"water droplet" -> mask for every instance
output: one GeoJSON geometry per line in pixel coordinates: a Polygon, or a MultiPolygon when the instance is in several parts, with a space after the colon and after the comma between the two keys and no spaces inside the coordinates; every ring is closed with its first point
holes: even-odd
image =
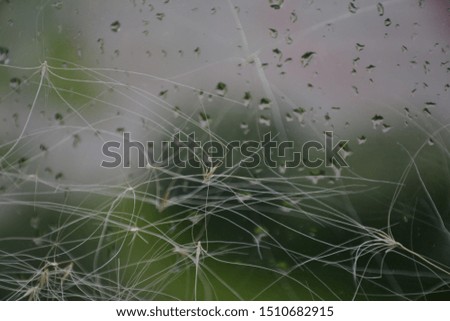
{"type": "Polygon", "coordinates": [[[286,121],[288,122],[292,122],[293,120],[293,118],[291,114],[289,113],[287,113],[286,116],[286,121]]]}
{"type": "Polygon", "coordinates": [[[200,126],[201,128],[205,128],[208,127],[210,119],[210,116],[207,114],[203,112],[200,112],[199,115],[199,120],[200,126]]]}
{"type": "Polygon", "coordinates": [[[156,16],[158,20],[162,21],[165,16],[165,13],[156,13],[156,16]]]}
{"type": "Polygon", "coordinates": [[[243,98],[244,102],[244,106],[247,107],[248,107],[252,98],[251,95],[251,93],[247,91],[247,92],[244,93],[244,97],[243,98]]]}
{"type": "Polygon", "coordinates": [[[121,25],[119,21],[115,21],[110,25],[111,31],[115,32],[119,32],[121,27],[121,25]]]}
{"type": "Polygon", "coordinates": [[[310,175],[305,177],[313,183],[311,184],[317,185],[320,180],[324,178],[325,172],[322,170],[312,170],[314,171],[310,171],[310,175]]]}
{"type": "Polygon", "coordinates": [[[278,48],[273,49],[272,52],[279,58],[277,59],[281,61],[283,55],[282,54],[281,50],[278,48]]]}
{"type": "Polygon", "coordinates": [[[260,110],[264,110],[270,108],[271,101],[269,100],[271,99],[266,98],[262,98],[259,103],[258,107],[260,110]]]}
{"type": "Polygon", "coordinates": [[[390,125],[386,124],[382,124],[382,133],[386,133],[392,129],[392,127],[390,125]]]}
{"type": "Polygon", "coordinates": [[[103,55],[104,51],[104,39],[102,38],[98,38],[97,41],[98,45],[99,44],[100,51],[103,55]]]}
{"type": "Polygon", "coordinates": [[[42,238],[38,237],[32,239],[33,243],[37,246],[41,246],[44,242],[44,240],[42,238]]]}
{"type": "Polygon", "coordinates": [[[9,51],[8,49],[4,47],[0,47],[0,64],[8,64],[9,60],[8,53],[9,55],[9,51]]]}
{"type": "Polygon", "coordinates": [[[176,106],[173,108],[174,117],[177,118],[180,114],[180,107],[176,106]]]}
{"type": "Polygon", "coordinates": [[[227,85],[225,83],[221,82],[219,82],[216,86],[216,91],[217,95],[222,96],[224,96],[226,94],[227,90],[227,85]]]}
{"type": "Polygon", "coordinates": [[[348,9],[350,13],[355,14],[358,10],[359,8],[357,4],[353,1],[351,1],[348,6],[348,9]]]}
{"type": "Polygon", "coordinates": [[[391,19],[389,18],[388,18],[384,20],[384,25],[387,27],[391,25],[392,23],[391,19]]]}
{"type": "Polygon", "coordinates": [[[367,66],[366,69],[366,70],[370,72],[370,71],[374,70],[376,66],[371,64],[372,65],[367,66]]]}
{"type": "Polygon", "coordinates": [[[73,135],[73,141],[72,145],[73,147],[77,147],[81,141],[81,139],[79,135],[78,134],[74,134],[76,135],[73,135]]]}
{"type": "Polygon", "coordinates": [[[436,103],[430,101],[425,103],[426,107],[435,107],[436,105],[436,103]]]}
{"type": "Polygon", "coordinates": [[[30,225],[34,230],[38,229],[40,220],[38,216],[35,216],[30,219],[30,225]]]}
{"type": "Polygon", "coordinates": [[[301,64],[304,66],[302,67],[307,67],[312,59],[315,54],[316,56],[316,53],[312,51],[307,51],[309,52],[305,52],[301,57],[301,64]]]}
{"type": "Polygon", "coordinates": [[[377,5],[377,9],[379,16],[383,16],[384,14],[384,7],[382,3],[378,3],[377,5]]]}
{"type": "Polygon", "coordinates": [[[163,97],[165,100],[167,97],[168,90],[162,90],[161,92],[160,90],[159,97],[163,97]]]}
{"type": "Polygon", "coordinates": [[[365,46],[364,44],[356,43],[356,49],[357,51],[361,51],[364,50],[365,46]]]}
{"type": "Polygon", "coordinates": [[[245,122],[241,122],[240,127],[240,128],[243,132],[244,135],[247,135],[250,131],[248,124],[245,122]]]}
{"type": "Polygon", "coordinates": [[[21,80],[18,78],[15,77],[10,80],[10,88],[14,90],[18,90],[21,84],[21,80]]]}
{"type": "Polygon", "coordinates": [[[434,144],[435,144],[433,139],[431,138],[429,138],[427,142],[429,146],[434,146],[434,144]]]}
{"type": "MultiPolygon", "coordinates": [[[[286,44],[289,45],[293,43],[293,40],[291,36],[289,34],[287,37],[286,35],[285,41],[286,39],[286,44]]],[[[286,59],[291,59],[292,61],[292,58],[288,58],[286,59]]]]}
{"type": "Polygon", "coordinates": [[[276,10],[282,9],[281,8],[284,2],[284,0],[269,0],[269,3],[270,7],[276,10]]]}
{"type": "Polygon", "coordinates": [[[261,125],[270,126],[271,122],[269,118],[263,115],[261,117],[260,115],[259,122],[261,125]]]}
{"type": "Polygon", "coordinates": [[[52,5],[52,7],[59,10],[62,9],[63,5],[63,1],[56,1],[58,2],[54,2],[52,5]]]}
{"type": "Polygon", "coordinates": [[[290,19],[291,23],[295,23],[298,19],[298,17],[296,13],[295,14],[295,10],[293,11],[292,11],[290,15],[290,19]]]}
{"type": "Polygon", "coordinates": [[[365,143],[367,140],[367,138],[363,135],[357,138],[358,144],[360,144],[360,145],[365,143]]]}
{"type": "Polygon", "coordinates": [[[270,28],[269,27],[270,35],[272,38],[277,38],[278,36],[278,31],[276,29],[270,28]]]}
{"type": "Polygon", "coordinates": [[[375,129],[380,125],[383,123],[384,117],[380,115],[377,115],[373,116],[371,120],[372,120],[373,128],[375,129]]]}
{"type": "Polygon", "coordinates": [[[305,110],[303,108],[299,107],[293,110],[294,115],[295,115],[300,123],[304,120],[304,116],[305,110]]]}
{"type": "Polygon", "coordinates": [[[423,111],[425,115],[430,116],[431,116],[431,113],[429,109],[427,108],[423,108],[423,111]]]}
{"type": "Polygon", "coordinates": [[[62,121],[63,119],[63,117],[61,113],[55,113],[54,117],[56,121],[57,120],[62,121]]]}

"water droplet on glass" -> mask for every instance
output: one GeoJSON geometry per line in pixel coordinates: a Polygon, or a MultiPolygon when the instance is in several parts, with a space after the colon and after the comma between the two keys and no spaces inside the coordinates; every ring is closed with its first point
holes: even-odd
{"type": "Polygon", "coordinates": [[[168,90],[162,90],[161,92],[160,90],[159,97],[163,97],[165,99],[167,98],[168,90]]]}
{"type": "Polygon", "coordinates": [[[265,116],[262,115],[261,117],[260,115],[259,122],[261,125],[270,126],[271,122],[269,118],[265,116]]]}
{"type": "Polygon", "coordinates": [[[378,3],[377,5],[377,9],[379,16],[383,16],[384,14],[384,7],[382,3],[378,3]]]}
{"type": "Polygon", "coordinates": [[[209,122],[210,118],[210,116],[203,112],[200,112],[199,115],[199,120],[200,126],[201,128],[205,128],[208,127],[209,122]]]}
{"type": "Polygon", "coordinates": [[[40,220],[39,217],[35,216],[30,219],[30,226],[34,229],[38,229],[40,220]]]}
{"type": "Polygon", "coordinates": [[[303,108],[299,107],[293,110],[294,115],[295,115],[300,123],[304,120],[304,116],[305,110],[303,108]]]}
{"type": "Polygon", "coordinates": [[[44,242],[44,240],[42,238],[38,237],[32,239],[33,243],[37,246],[41,246],[44,242]]]}
{"type": "Polygon", "coordinates": [[[52,7],[59,10],[62,9],[63,5],[63,1],[56,1],[58,2],[54,2],[52,5],[52,7]]]}
{"type": "Polygon", "coordinates": [[[364,44],[356,43],[356,49],[357,51],[361,51],[364,50],[365,46],[364,44]]]}
{"type": "Polygon", "coordinates": [[[283,55],[280,49],[278,48],[273,49],[272,52],[279,58],[277,59],[281,61],[283,55]]]}
{"type": "Polygon", "coordinates": [[[293,120],[293,118],[291,114],[289,113],[287,113],[286,116],[286,121],[288,122],[292,122],[293,120]]]}
{"type": "Polygon", "coordinates": [[[216,86],[216,91],[217,95],[222,96],[224,96],[226,94],[227,90],[227,85],[225,83],[221,82],[219,82],[216,86]]]}
{"type": "Polygon", "coordinates": [[[316,56],[316,53],[312,51],[307,51],[309,52],[305,52],[301,57],[301,64],[304,66],[302,67],[307,67],[312,59],[315,54],[316,56]]]}
{"type": "Polygon", "coordinates": [[[250,103],[252,96],[251,98],[251,93],[247,91],[247,92],[244,93],[244,97],[243,98],[244,102],[244,106],[247,107],[248,107],[250,103]]]}
{"type": "Polygon", "coordinates": [[[370,65],[366,67],[366,70],[370,72],[370,71],[374,70],[376,66],[372,65],[370,65]]]}
{"type": "Polygon", "coordinates": [[[0,64],[8,64],[9,60],[8,56],[9,52],[9,50],[8,49],[4,47],[0,47],[0,64]]]}
{"type": "Polygon", "coordinates": [[[73,135],[73,141],[72,145],[73,147],[77,147],[81,141],[81,139],[79,135],[78,134],[74,134],[76,135],[73,135]]]}
{"type": "Polygon", "coordinates": [[[173,113],[175,118],[177,118],[180,114],[180,108],[179,106],[175,106],[173,109],[173,113]]]}
{"type": "Polygon", "coordinates": [[[21,80],[18,78],[15,77],[10,80],[10,88],[14,90],[18,90],[21,84],[21,80]]]}
{"type": "Polygon", "coordinates": [[[357,138],[358,144],[360,144],[360,145],[365,143],[367,140],[367,138],[363,135],[357,138]]]}
{"type": "Polygon", "coordinates": [[[247,135],[249,132],[250,131],[249,128],[248,124],[245,122],[241,122],[240,127],[240,128],[244,133],[244,135],[247,135]]]}
{"type": "Polygon", "coordinates": [[[373,116],[371,120],[372,120],[373,128],[375,129],[380,125],[381,125],[384,119],[384,117],[380,115],[376,115],[374,116],[373,116]]]}
{"type": "Polygon", "coordinates": [[[61,122],[59,123],[63,123],[63,115],[60,113],[55,113],[54,117],[56,121],[57,120],[61,122]]]}
{"type": "Polygon", "coordinates": [[[314,171],[310,171],[310,175],[305,177],[312,183],[312,184],[317,185],[320,180],[324,178],[325,172],[322,170],[312,170],[314,171]]]}
{"type": "Polygon", "coordinates": [[[270,7],[276,10],[282,9],[281,8],[284,2],[284,0],[269,0],[269,3],[270,7]]]}
{"type": "MultiPolygon", "coordinates": [[[[286,35],[285,41],[286,39],[286,44],[289,45],[293,43],[293,40],[291,36],[289,34],[287,37],[286,35]]],[[[289,58],[287,59],[291,59],[293,58],[289,58]]]]}
{"type": "Polygon", "coordinates": [[[434,144],[435,144],[433,139],[431,138],[429,138],[427,142],[429,146],[434,146],[434,144]]]}
{"type": "Polygon", "coordinates": [[[296,13],[294,12],[296,11],[292,11],[290,15],[290,20],[293,24],[294,23],[298,20],[298,17],[296,13]]]}
{"type": "Polygon", "coordinates": [[[392,128],[391,126],[387,124],[383,124],[382,127],[382,133],[386,133],[392,129],[392,128]]]}
{"type": "Polygon", "coordinates": [[[156,16],[158,20],[162,21],[165,16],[165,13],[157,13],[156,16]]]}
{"type": "Polygon", "coordinates": [[[264,110],[270,108],[271,101],[269,100],[271,99],[266,98],[262,98],[260,101],[260,105],[259,103],[258,107],[260,110],[264,110]]]}
{"type": "Polygon", "coordinates": [[[119,32],[120,30],[121,25],[119,21],[115,21],[110,25],[111,31],[115,32],[119,32]]]}
{"type": "Polygon", "coordinates": [[[270,28],[269,28],[270,36],[273,38],[277,38],[278,34],[278,31],[276,29],[270,28]]]}
{"type": "Polygon", "coordinates": [[[393,23],[392,22],[390,18],[388,18],[384,20],[384,25],[388,27],[389,26],[393,23]]]}
{"type": "Polygon", "coordinates": [[[351,1],[348,6],[348,9],[350,13],[354,14],[358,11],[359,7],[357,5],[354,1],[351,1]]]}

